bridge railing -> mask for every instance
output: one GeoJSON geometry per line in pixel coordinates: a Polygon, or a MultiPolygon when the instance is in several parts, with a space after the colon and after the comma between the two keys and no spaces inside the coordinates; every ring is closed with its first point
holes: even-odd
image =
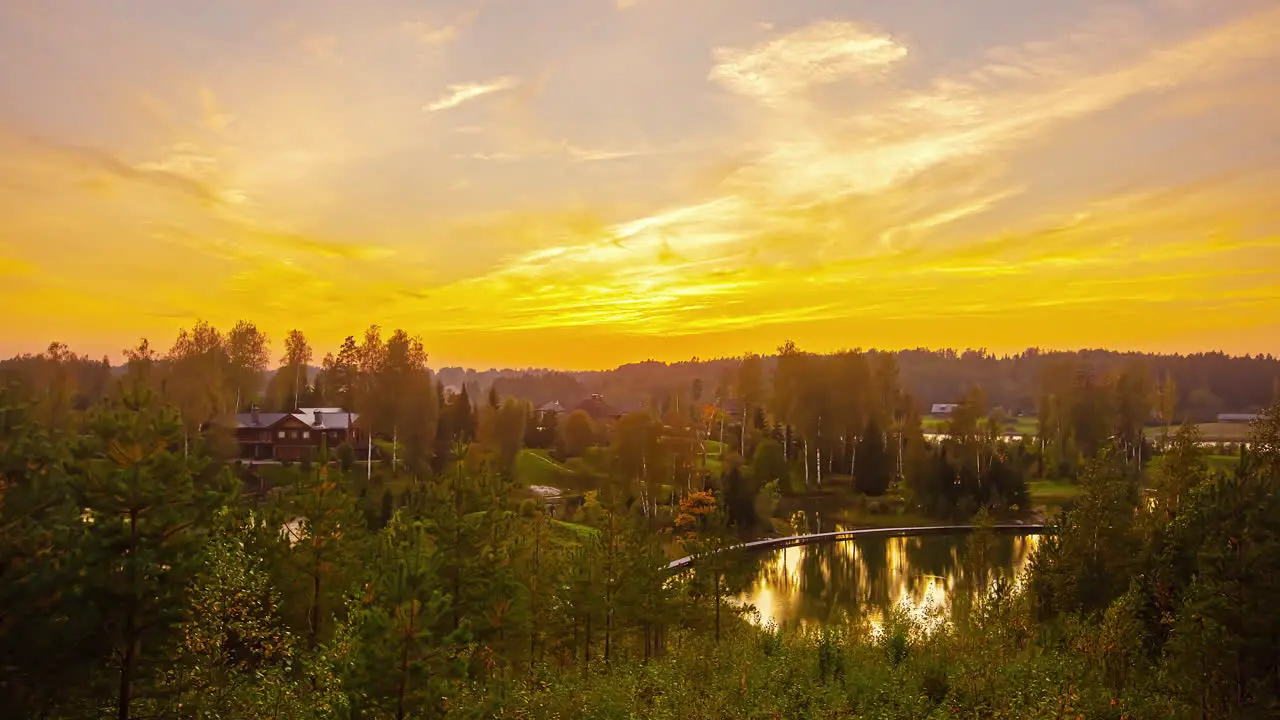
{"type": "MultiPolygon", "coordinates": [[[[867,537],[909,537],[927,535],[965,534],[978,529],[977,525],[939,525],[935,526],[914,526],[887,528],[866,528],[791,536],[780,538],[768,538],[734,545],[719,551],[726,552],[758,551],[826,542],[835,542],[867,537]]],[[[1047,527],[1042,524],[1025,524],[1008,523],[986,526],[994,532],[1032,535],[1045,533],[1047,527]]],[[[677,570],[692,566],[696,556],[686,556],[670,562],[667,570],[677,570]]]]}

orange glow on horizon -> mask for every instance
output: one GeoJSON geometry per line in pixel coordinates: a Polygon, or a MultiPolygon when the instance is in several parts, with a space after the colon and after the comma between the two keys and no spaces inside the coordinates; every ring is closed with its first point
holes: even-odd
{"type": "Polygon", "coordinates": [[[1111,348],[1164,352],[1276,353],[1280,348],[1280,99],[1280,9],[1264,0],[1069,2],[1011,17],[986,0],[966,9],[976,22],[951,27],[877,3],[804,0],[795,3],[549,2],[498,11],[480,3],[322,2],[307,16],[258,5],[229,6],[210,24],[182,0],[150,15],[126,16],[89,3],[73,14],[24,2],[0,8],[0,41],[31,76],[0,79],[0,302],[6,307],[0,355],[39,351],[52,339],[112,359],[143,336],[162,348],[199,317],[225,328],[242,318],[256,322],[280,346],[289,328],[303,328],[320,355],[374,323],[422,334],[434,365],[600,369],[649,358],[672,360],[770,351],[787,338],[814,352],[859,347],[1111,348]]]}

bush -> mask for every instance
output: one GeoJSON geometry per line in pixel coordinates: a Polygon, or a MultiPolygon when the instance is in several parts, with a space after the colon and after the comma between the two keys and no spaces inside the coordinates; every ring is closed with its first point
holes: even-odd
{"type": "Polygon", "coordinates": [[[941,703],[947,696],[950,690],[949,677],[945,665],[940,662],[931,662],[924,667],[921,674],[921,692],[935,705],[941,703]]]}
{"type": "Polygon", "coordinates": [[[336,449],[336,455],[339,464],[344,473],[351,471],[355,463],[355,452],[353,447],[347,442],[342,442],[336,449]]]}

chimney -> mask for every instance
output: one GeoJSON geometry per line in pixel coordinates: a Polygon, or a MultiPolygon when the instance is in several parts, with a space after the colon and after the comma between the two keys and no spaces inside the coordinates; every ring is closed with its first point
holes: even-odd
{"type": "Polygon", "coordinates": [[[260,424],[259,413],[256,403],[251,405],[250,416],[251,414],[251,425],[257,426],[260,424]]]}

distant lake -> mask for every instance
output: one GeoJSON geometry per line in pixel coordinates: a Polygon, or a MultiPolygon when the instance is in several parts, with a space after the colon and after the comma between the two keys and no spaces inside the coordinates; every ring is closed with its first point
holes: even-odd
{"type": "MultiPolygon", "coordinates": [[[[743,554],[734,574],[742,591],[736,600],[756,606],[761,624],[772,622],[780,626],[813,626],[849,617],[865,618],[876,625],[884,610],[897,604],[926,623],[946,619],[957,594],[976,592],[978,578],[966,570],[965,556],[969,535],[927,535],[915,537],[868,537],[743,554]]],[[[996,533],[991,539],[989,560],[990,576],[1016,581],[1021,578],[1040,536],[996,533]]]]}

